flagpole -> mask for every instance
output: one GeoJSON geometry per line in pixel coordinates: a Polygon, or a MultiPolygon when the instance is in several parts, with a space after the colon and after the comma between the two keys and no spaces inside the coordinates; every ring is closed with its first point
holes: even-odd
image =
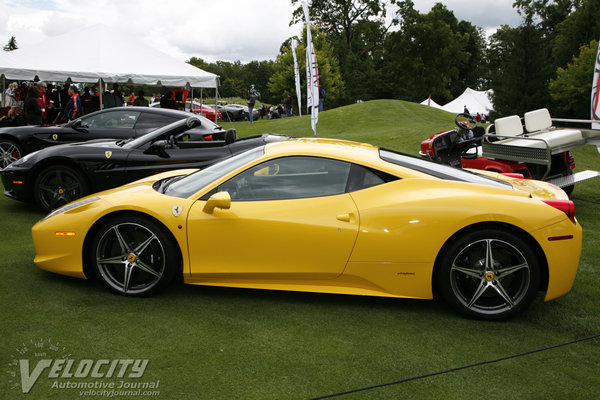
{"type": "Polygon", "coordinates": [[[298,111],[300,118],[301,116],[301,93],[300,82],[299,69],[297,61],[296,50],[296,42],[294,38],[292,38],[291,45],[294,63],[294,68],[295,84],[297,97],[298,107],[298,111]]]}
{"type": "Polygon", "coordinates": [[[307,25],[306,56],[307,62],[306,66],[307,78],[307,108],[310,107],[311,111],[311,125],[315,136],[317,135],[316,126],[318,122],[319,87],[318,68],[316,55],[312,41],[312,37],[309,12],[308,6],[306,2],[302,0],[302,6],[307,25]]]}
{"type": "MultiPolygon", "coordinates": [[[[599,44],[595,62],[594,72],[592,85],[590,111],[591,109],[591,120],[598,121],[591,124],[591,129],[600,129],[600,109],[599,105],[600,101],[600,40],[599,44]]],[[[598,149],[600,153],[600,146],[598,149]]]]}

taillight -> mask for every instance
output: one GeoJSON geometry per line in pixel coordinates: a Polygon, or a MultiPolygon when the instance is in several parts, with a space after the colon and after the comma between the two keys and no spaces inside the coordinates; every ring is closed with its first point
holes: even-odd
{"type": "Polygon", "coordinates": [[[571,221],[574,221],[575,217],[575,212],[574,203],[569,200],[541,200],[545,203],[559,210],[564,212],[571,221]]]}

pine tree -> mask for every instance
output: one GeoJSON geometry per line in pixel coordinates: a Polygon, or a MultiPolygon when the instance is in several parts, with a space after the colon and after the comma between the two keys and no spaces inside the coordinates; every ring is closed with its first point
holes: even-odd
{"type": "Polygon", "coordinates": [[[10,40],[8,42],[3,48],[4,51],[12,51],[18,49],[18,48],[15,36],[11,36],[10,40]]]}

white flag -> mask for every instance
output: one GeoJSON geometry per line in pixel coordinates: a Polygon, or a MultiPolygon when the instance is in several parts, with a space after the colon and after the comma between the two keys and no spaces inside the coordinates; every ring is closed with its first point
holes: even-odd
{"type": "MultiPolygon", "coordinates": [[[[592,85],[591,100],[591,119],[598,122],[592,123],[592,129],[600,129],[600,64],[600,42],[597,53],[594,71],[594,76],[592,85]]],[[[599,149],[600,152],[600,146],[599,149]]]]}
{"type": "Polygon", "coordinates": [[[295,39],[292,39],[291,45],[294,62],[295,85],[296,89],[297,98],[299,115],[301,116],[301,99],[300,78],[299,69],[297,61],[296,52],[296,43],[295,39]]]}
{"type": "Polygon", "coordinates": [[[305,1],[303,1],[302,5],[306,21],[307,27],[306,67],[307,77],[307,107],[310,107],[311,111],[311,125],[316,137],[316,125],[318,121],[319,91],[319,84],[317,60],[312,41],[312,36],[310,26],[310,20],[308,7],[305,1]]]}

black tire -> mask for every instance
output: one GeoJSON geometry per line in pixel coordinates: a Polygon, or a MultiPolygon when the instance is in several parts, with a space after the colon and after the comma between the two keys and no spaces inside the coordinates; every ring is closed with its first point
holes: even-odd
{"type": "Polygon", "coordinates": [[[46,168],[37,177],[34,183],[34,198],[39,207],[47,212],[80,198],[88,194],[89,188],[85,177],[78,171],[71,167],[63,165],[59,165],[46,168]]]}
{"type": "Polygon", "coordinates": [[[180,264],[180,256],[175,241],[162,225],[152,219],[136,216],[120,216],[107,221],[97,230],[90,245],[90,262],[100,280],[113,292],[125,296],[139,297],[152,295],[164,289],[172,280],[180,264]]]}
{"type": "Polygon", "coordinates": [[[0,169],[4,168],[13,162],[19,159],[23,156],[23,151],[20,145],[12,140],[6,139],[0,139],[0,169]]]}
{"type": "Polygon", "coordinates": [[[437,286],[442,297],[447,303],[462,314],[479,319],[494,320],[506,319],[518,313],[532,301],[539,287],[540,269],[535,253],[529,244],[518,235],[495,229],[485,229],[471,232],[453,242],[440,256],[441,263],[437,272],[437,286]]]}

